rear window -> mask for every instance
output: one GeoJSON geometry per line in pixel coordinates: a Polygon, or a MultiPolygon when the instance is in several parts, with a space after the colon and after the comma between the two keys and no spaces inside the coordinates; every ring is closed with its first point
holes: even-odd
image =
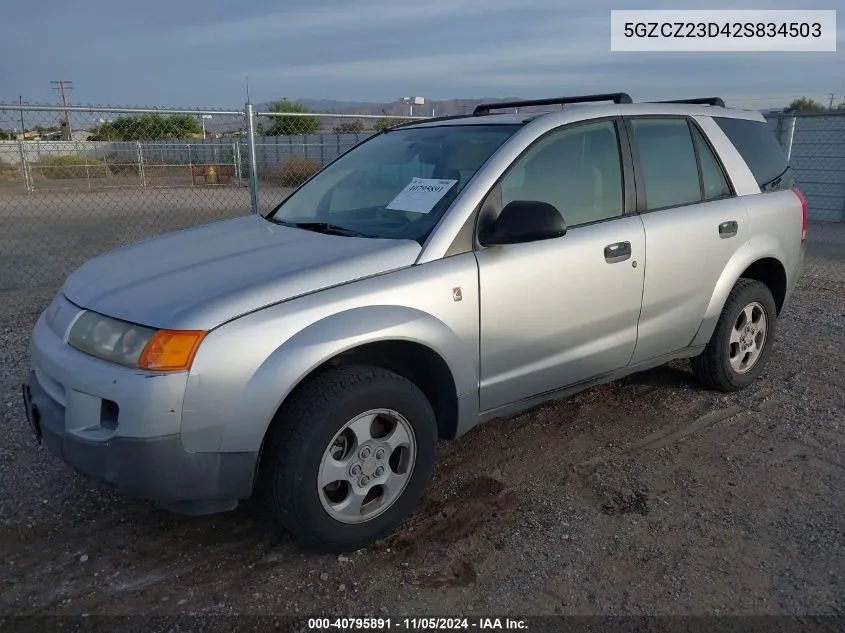
{"type": "Polygon", "coordinates": [[[772,191],[790,188],[793,184],[786,157],[771,128],[768,123],[750,120],[720,117],[712,117],[731,141],[745,161],[762,191],[772,191]]]}

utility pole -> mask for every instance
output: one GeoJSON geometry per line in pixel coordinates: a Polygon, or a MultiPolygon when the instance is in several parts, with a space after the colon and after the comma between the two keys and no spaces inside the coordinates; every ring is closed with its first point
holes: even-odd
{"type": "Polygon", "coordinates": [[[64,140],[71,140],[71,131],[69,117],[67,109],[67,104],[66,91],[69,91],[73,89],[72,82],[65,80],[51,81],[54,90],[58,90],[61,94],[62,104],[65,109],[64,112],[64,122],[62,126],[62,136],[64,140]]]}
{"type": "MultiPolygon", "coordinates": [[[[26,134],[24,123],[24,116],[23,109],[20,110],[21,132],[21,138],[26,141],[25,132],[26,134]]],[[[23,96],[19,96],[19,104],[21,105],[23,104],[22,97],[23,96]]]]}
{"type": "Polygon", "coordinates": [[[833,109],[833,102],[836,95],[836,93],[832,92],[833,93],[828,93],[830,98],[829,101],[829,105],[828,109],[831,110],[833,109]]]}

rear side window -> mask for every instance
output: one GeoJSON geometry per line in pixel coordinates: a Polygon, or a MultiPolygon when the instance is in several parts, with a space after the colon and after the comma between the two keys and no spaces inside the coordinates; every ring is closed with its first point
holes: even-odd
{"type": "Polygon", "coordinates": [[[652,210],[684,205],[702,201],[702,196],[695,150],[687,121],[682,118],[644,118],[631,120],[632,130],[644,181],[647,209],[652,210]]]}
{"type": "Polygon", "coordinates": [[[712,117],[737,149],[751,171],[762,191],[772,191],[789,188],[793,185],[786,157],[769,124],[765,122],[721,117],[712,117]]]}

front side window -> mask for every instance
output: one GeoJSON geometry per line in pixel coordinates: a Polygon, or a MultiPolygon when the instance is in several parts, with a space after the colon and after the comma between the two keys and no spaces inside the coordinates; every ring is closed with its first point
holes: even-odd
{"type": "Polygon", "coordinates": [[[607,121],[563,128],[541,139],[516,162],[501,183],[502,206],[516,200],[545,202],[551,204],[563,215],[568,228],[621,216],[623,211],[622,177],[619,148],[615,124],[607,121]]]}
{"type": "Polygon", "coordinates": [[[267,216],[273,222],[314,230],[329,227],[337,232],[379,238],[424,240],[457,196],[486,161],[521,126],[472,124],[423,127],[390,130],[354,148],[324,169],[292,194],[267,216]]]}
{"type": "Polygon", "coordinates": [[[692,139],[687,121],[681,118],[668,119],[652,118],[632,119],[633,140],[639,157],[648,210],[653,210],[699,202],[702,198],[698,167],[692,139]]]}

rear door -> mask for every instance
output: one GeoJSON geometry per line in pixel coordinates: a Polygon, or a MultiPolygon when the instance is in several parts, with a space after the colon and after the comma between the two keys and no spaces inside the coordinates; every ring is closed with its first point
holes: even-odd
{"type": "Polygon", "coordinates": [[[689,346],[699,328],[714,289],[725,267],[737,250],[743,248],[750,233],[746,207],[736,195],[716,154],[698,125],[689,117],[660,115],[653,116],[625,117],[634,157],[638,209],[646,232],[646,263],[642,308],[638,329],[638,339],[632,364],[669,354],[689,346]]]}

